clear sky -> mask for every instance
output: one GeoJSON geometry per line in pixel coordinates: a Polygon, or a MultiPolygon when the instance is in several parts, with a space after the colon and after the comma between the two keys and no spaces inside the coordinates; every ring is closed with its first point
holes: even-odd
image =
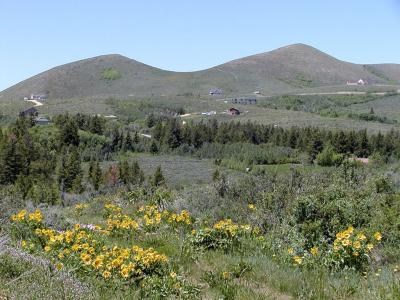
{"type": "Polygon", "coordinates": [[[49,68],[76,60],[104,54],[118,53],[156,67],[178,71],[189,71],[207,68],[236,58],[267,51],[293,43],[306,43],[343,60],[359,63],[376,63],[389,62],[400,63],[400,0],[336,0],[332,1],[314,0],[281,0],[277,1],[259,0],[73,0],[0,0],[0,90],[49,68]]]}

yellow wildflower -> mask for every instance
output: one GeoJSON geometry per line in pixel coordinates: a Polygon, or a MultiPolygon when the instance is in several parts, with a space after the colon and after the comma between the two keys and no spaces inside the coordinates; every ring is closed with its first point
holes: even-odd
{"type": "Polygon", "coordinates": [[[299,265],[303,264],[302,263],[302,258],[299,256],[294,256],[293,259],[295,262],[296,263],[299,265]]]}
{"type": "Polygon", "coordinates": [[[360,249],[361,247],[361,243],[359,241],[355,241],[353,244],[354,248],[356,249],[360,249]]]}
{"type": "Polygon", "coordinates": [[[102,274],[102,276],[106,279],[108,279],[111,275],[112,274],[108,271],[104,271],[102,274]]]}
{"type": "Polygon", "coordinates": [[[380,241],[382,238],[382,236],[380,232],[375,232],[374,234],[374,238],[378,241],[380,241]]]}
{"type": "Polygon", "coordinates": [[[314,256],[318,255],[319,251],[318,247],[314,246],[315,247],[312,247],[310,251],[313,256],[314,256]]]}

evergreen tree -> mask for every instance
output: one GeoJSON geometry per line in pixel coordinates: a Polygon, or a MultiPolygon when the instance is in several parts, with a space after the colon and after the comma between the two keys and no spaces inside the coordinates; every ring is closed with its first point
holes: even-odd
{"type": "Polygon", "coordinates": [[[58,181],[64,190],[65,191],[74,191],[79,193],[83,191],[82,182],[82,177],[81,162],[79,154],[76,148],[72,146],[72,148],[67,149],[66,153],[61,156],[61,158],[58,170],[58,181]]]}
{"type": "Polygon", "coordinates": [[[212,180],[215,182],[221,179],[221,174],[219,170],[220,169],[215,169],[215,170],[212,175],[212,180]]]}
{"type": "Polygon", "coordinates": [[[133,142],[134,144],[138,144],[140,142],[139,135],[139,134],[136,130],[135,133],[133,142]]]}
{"type": "Polygon", "coordinates": [[[148,128],[152,128],[155,125],[156,121],[155,117],[153,113],[152,113],[148,115],[146,119],[146,124],[148,128]]]}
{"type": "Polygon", "coordinates": [[[63,146],[73,145],[74,146],[78,146],[80,142],[80,139],[78,133],[78,127],[76,123],[70,118],[69,117],[65,123],[66,124],[62,124],[60,130],[60,144],[63,146]]]}
{"type": "Polygon", "coordinates": [[[150,147],[149,151],[153,154],[157,154],[159,150],[157,145],[154,139],[153,139],[151,144],[150,147]]]}
{"type": "Polygon", "coordinates": [[[92,182],[91,182],[95,190],[98,191],[99,188],[102,181],[102,172],[99,161],[97,161],[92,172],[92,182]]]}
{"type": "Polygon", "coordinates": [[[173,119],[169,121],[165,130],[164,141],[164,143],[168,145],[169,147],[173,149],[178,148],[181,144],[181,133],[180,126],[175,119],[173,119]]]}
{"type": "Polygon", "coordinates": [[[165,179],[162,172],[161,166],[158,166],[153,176],[151,181],[152,185],[156,187],[160,186],[165,185],[165,179]]]}
{"type": "Polygon", "coordinates": [[[103,133],[104,128],[104,124],[102,120],[99,116],[95,115],[95,116],[90,118],[89,131],[95,134],[102,135],[103,133]]]}
{"type": "Polygon", "coordinates": [[[366,130],[362,130],[362,131],[358,133],[358,137],[355,149],[355,154],[359,157],[368,157],[370,154],[370,148],[369,141],[366,130]]]}
{"type": "Polygon", "coordinates": [[[153,129],[152,133],[153,137],[156,141],[161,141],[163,137],[164,133],[164,130],[163,125],[160,120],[153,129]]]}
{"type": "Polygon", "coordinates": [[[125,138],[124,145],[124,151],[133,151],[134,149],[132,138],[129,132],[128,132],[125,138]]]}
{"type": "Polygon", "coordinates": [[[24,165],[22,156],[18,145],[18,141],[15,135],[11,134],[8,141],[3,147],[1,154],[0,161],[1,165],[0,170],[0,184],[7,184],[14,183],[19,175],[23,170],[24,165]]]}

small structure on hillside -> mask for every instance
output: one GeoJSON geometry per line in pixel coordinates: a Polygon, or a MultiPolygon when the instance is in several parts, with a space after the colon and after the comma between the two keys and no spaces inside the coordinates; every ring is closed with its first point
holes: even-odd
{"type": "Polygon", "coordinates": [[[367,82],[365,80],[361,79],[357,80],[359,81],[348,81],[345,83],[349,86],[362,86],[367,85],[367,82]]]}
{"type": "Polygon", "coordinates": [[[51,122],[45,117],[41,116],[37,117],[34,120],[35,124],[38,125],[47,125],[51,122]]]}
{"type": "Polygon", "coordinates": [[[238,109],[234,108],[230,108],[228,111],[229,114],[233,116],[235,116],[240,115],[240,111],[238,109]]]}
{"type": "Polygon", "coordinates": [[[255,98],[235,98],[230,100],[230,103],[234,104],[249,105],[253,105],[257,104],[257,99],[255,98]]]}
{"type": "Polygon", "coordinates": [[[215,115],[216,115],[216,111],[211,111],[207,112],[203,112],[200,114],[208,116],[215,115]]]}
{"type": "Polygon", "coordinates": [[[31,107],[27,109],[20,112],[19,115],[21,117],[29,117],[34,116],[35,118],[38,114],[38,110],[34,107],[31,107]]]}
{"type": "Polygon", "coordinates": [[[370,160],[369,162],[369,158],[358,157],[354,157],[349,159],[350,161],[354,161],[359,162],[363,164],[369,164],[370,160]]]}
{"type": "Polygon", "coordinates": [[[258,90],[256,91],[254,91],[253,94],[260,95],[262,93],[258,90]]]}
{"type": "Polygon", "coordinates": [[[217,89],[212,89],[209,91],[209,95],[219,95],[223,94],[223,90],[221,89],[215,88],[217,89]]]}

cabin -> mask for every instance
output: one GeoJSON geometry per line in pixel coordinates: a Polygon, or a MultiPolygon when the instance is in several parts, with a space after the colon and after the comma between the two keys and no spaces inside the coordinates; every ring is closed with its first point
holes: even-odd
{"type": "Polygon", "coordinates": [[[233,116],[235,116],[240,115],[240,111],[238,109],[234,108],[230,108],[228,111],[229,114],[233,116]]]}
{"type": "Polygon", "coordinates": [[[253,105],[257,104],[257,99],[255,98],[235,98],[230,100],[230,103],[234,104],[249,105],[253,105]]]}
{"type": "Polygon", "coordinates": [[[41,94],[31,94],[28,100],[45,100],[47,99],[47,95],[41,94]]]}
{"type": "Polygon", "coordinates": [[[209,91],[209,95],[219,95],[223,94],[223,90],[221,89],[212,89],[209,91]]]}
{"type": "Polygon", "coordinates": [[[21,117],[27,117],[36,116],[38,115],[38,111],[35,107],[31,107],[25,110],[20,112],[19,115],[21,117]]]}
{"type": "Polygon", "coordinates": [[[47,125],[51,122],[48,119],[42,116],[40,116],[36,118],[35,117],[34,121],[36,125],[47,125]]]}
{"type": "Polygon", "coordinates": [[[359,81],[348,81],[347,80],[346,85],[351,86],[363,86],[367,84],[367,82],[365,80],[361,79],[357,80],[359,81]]]}

